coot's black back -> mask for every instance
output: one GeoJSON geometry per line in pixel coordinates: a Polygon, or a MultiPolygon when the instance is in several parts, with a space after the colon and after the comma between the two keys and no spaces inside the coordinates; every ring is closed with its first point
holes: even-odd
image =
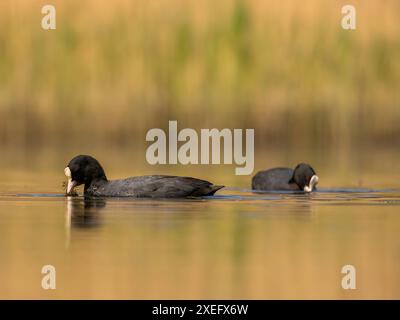
{"type": "Polygon", "coordinates": [[[95,184],[86,191],[90,196],[130,197],[149,198],[174,198],[193,197],[210,196],[223,187],[223,186],[214,185],[207,181],[189,177],[170,176],[160,175],[153,176],[144,176],[127,178],[127,179],[109,181],[100,185],[95,184]]]}
{"type": "Polygon", "coordinates": [[[287,168],[275,168],[267,170],[258,172],[252,179],[252,189],[255,190],[297,190],[299,189],[297,185],[293,183],[289,183],[293,175],[293,169],[287,168]]]}

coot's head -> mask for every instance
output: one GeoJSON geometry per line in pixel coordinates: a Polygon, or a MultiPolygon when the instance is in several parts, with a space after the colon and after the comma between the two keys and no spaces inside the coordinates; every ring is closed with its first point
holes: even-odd
{"type": "Polygon", "coordinates": [[[302,164],[298,164],[294,170],[293,175],[290,182],[292,183],[296,183],[299,187],[299,188],[305,192],[310,192],[314,190],[319,180],[319,179],[314,170],[311,166],[307,164],[301,163],[302,164]]]}
{"type": "Polygon", "coordinates": [[[98,161],[92,157],[87,155],[79,155],[72,159],[64,170],[64,172],[68,179],[67,194],[72,194],[75,187],[83,184],[88,187],[92,181],[97,180],[107,180],[105,173],[102,167],[98,161]]]}

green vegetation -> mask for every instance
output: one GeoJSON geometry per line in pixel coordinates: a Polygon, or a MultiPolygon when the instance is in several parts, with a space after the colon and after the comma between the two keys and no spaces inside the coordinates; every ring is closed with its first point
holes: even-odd
{"type": "Polygon", "coordinates": [[[5,0],[0,3],[0,145],[15,144],[25,145],[59,143],[66,144],[78,141],[123,144],[133,139],[142,142],[148,129],[156,127],[166,128],[169,120],[177,120],[189,128],[256,128],[256,142],[309,145],[314,144],[348,145],[354,143],[398,142],[400,113],[400,4],[398,0],[357,2],[357,31],[345,31],[340,26],[342,1],[294,0],[270,1],[185,1],[179,0],[137,1],[56,1],[57,15],[57,30],[45,31],[41,29],[40,3],[34,1],[5,0]]]}

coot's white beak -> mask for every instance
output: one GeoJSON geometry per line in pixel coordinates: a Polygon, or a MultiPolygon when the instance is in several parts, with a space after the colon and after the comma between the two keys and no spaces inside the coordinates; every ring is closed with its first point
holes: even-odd
{"type": "Polygon", "coordinates": [[[68,179],[67,190],[67,195],[70,195],[74,190],[74,189],[78,184],[77,182],[72,180],[72,176],[69,167],[66,167],[64,170],[65,175],[68,179]]]}
{"type": "Polygon", "coordinates": [[[310,180],[309,185],[304,187],[304,191],[308,193],[308,192],[312,192],[314,188],[318,183],[319,179],[317,175],[313,175],[311,179],[310,180]]]}

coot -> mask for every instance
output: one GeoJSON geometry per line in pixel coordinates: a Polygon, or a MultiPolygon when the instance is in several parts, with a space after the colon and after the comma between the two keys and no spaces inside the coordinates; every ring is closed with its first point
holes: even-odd
{"type": "Polygon", "coordinates": [[[87,155],[80,155],[73,158],[65,169],[64,172],[68,179],[67,191],[67,195],[73,195],[75,186],[84,185],[84,195],[89,196],[120,197],[137,197],[160,198],[178,198],[208,196],[212,195],[223,186],[213,184],[207,181],[202,180],[189,177],[183,177],[162,175],[144,176],[134,177],[118,180],[108,180],[102,167],[98,161],[92,157],[87,155]]]}
{"type": "Polygon", "coordinates": [[[275,168],[259,172],[252,178],[252,190],[290,190],[294,191],[299,190],[306,192],[310,192],[315,190],[317,182],[318,184],[319,179],[314,170],[310,165],[303,163],[297,165],[295,169],[287,168],[275,168]]]}

